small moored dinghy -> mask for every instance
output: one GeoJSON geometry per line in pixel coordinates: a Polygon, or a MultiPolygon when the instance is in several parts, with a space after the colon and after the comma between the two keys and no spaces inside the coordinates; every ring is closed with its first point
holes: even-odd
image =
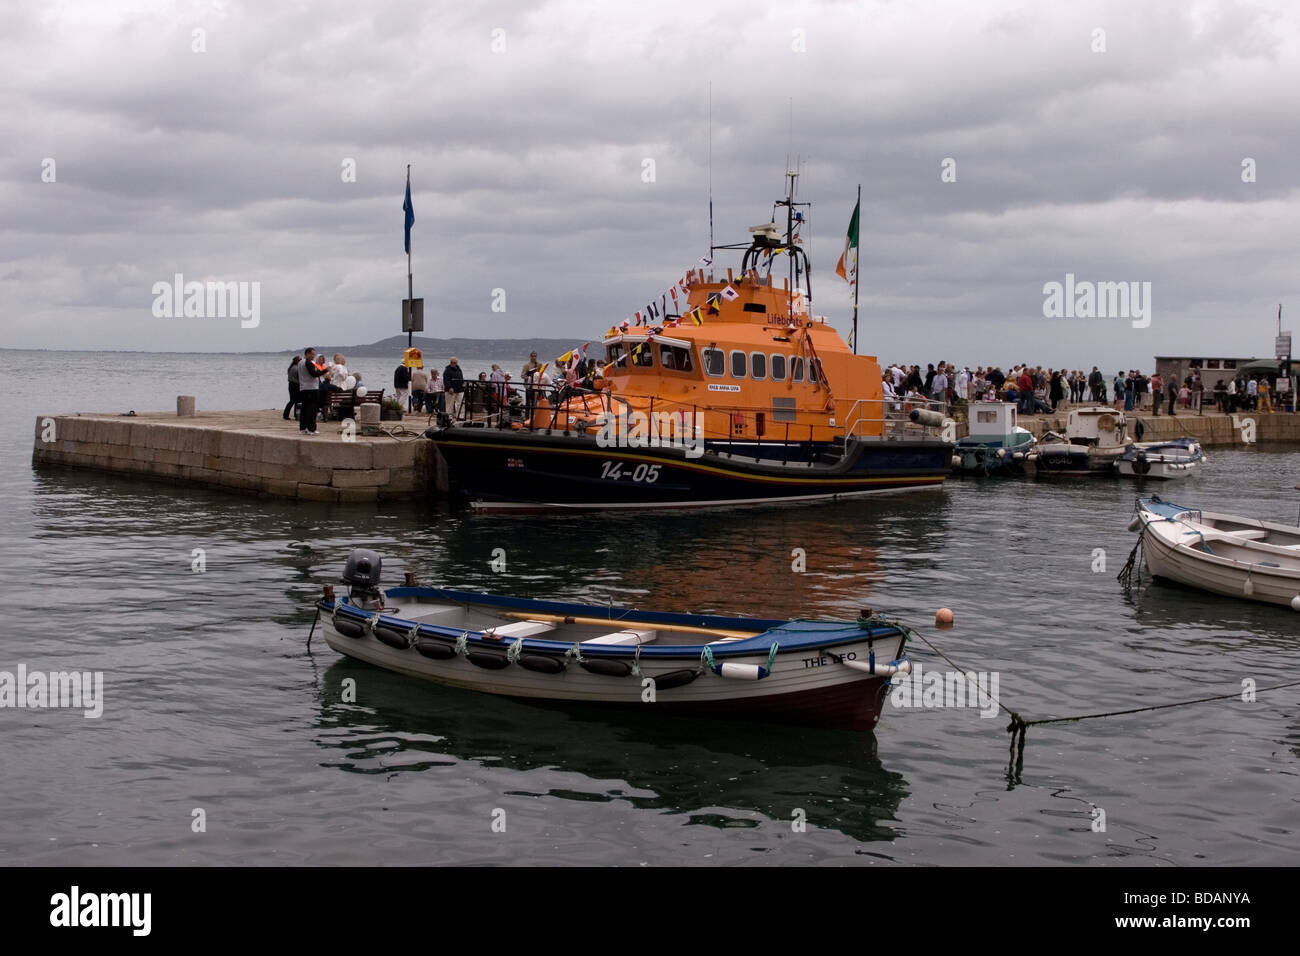
{"type": "Polygon", "coordinates": [[[1128,446],[1123,455],[1115,461],[1116,469],[1121,476],[1145,479],[1171,479],[1184,477],[1207,459],[1195,438],[1181,438],[1165,442],[1138,443],[1128,446]]]}
{"type": "Polygon", "coordinates": [[[379,591],[381,557],[373,551],[356,550],[349,556],[343,577],[350,595],[336,600],[329,586],[318,604],[327,644],[340,653],[400,673],[466,689],[523,698],[659,707],[665,711],[869,731],[876,724],[891,676],[911,671],[904,650],[906,629],[868,616],[853,622],[766,619],[643,611],[607,606],[505,597],[412,585],[379,591]]]}
{"type": "Polygon", "coordinates": [[[1142,533],[1146,563],[1153,575],[1214,593],[1287,606],[1300,612],[1300,527],[1187,508],[1153,497],[1137,499],[1137,514],[1129,528],[1142,533]]]}

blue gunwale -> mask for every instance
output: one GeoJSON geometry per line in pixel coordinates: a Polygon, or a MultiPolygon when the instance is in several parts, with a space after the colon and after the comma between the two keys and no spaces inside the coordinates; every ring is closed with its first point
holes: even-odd
{"type": "MultiPolygon", "coordinates": [[[[420,598],[453,601],[471,606],[498,608],[554,615],[607,618],[611,626],[670,624],[721,630],[761,630],[754,637],[710,646],[714,659],[767,653],[774,641],[779,643],[778,655],[803,653],[853,643],[906,635],[900,628],[888,624],[864,628],[854,622],[768,619],[637,610],[619,607],[488,595],[458,590],[421,587],[399,587],[385,590],[386,599],[420,598]]],[[[418,635],[456,640],[467,633],[469,644],[502,650],[514,641],[486,638],[479,632],[420,622],[418,635]]],[[[648,644],[639,646],[641,659],[698,659],[706,642],[663,646],[648,644]]],[[[361,623],[374,615],[343,600],[319,601],[316,606],[324,613],[333,613],[337,605],[339,616],[361,623]]],[[[530,651],[560,654],[574,647],[574,642],[525,637],[523,647],[530,651]]],[[[634,657],[636,647],[594,645],[582,647],[583,657],[634,657]]],[[[418,622],[381,613],[379,623],[407,632],[418,622]]]]}

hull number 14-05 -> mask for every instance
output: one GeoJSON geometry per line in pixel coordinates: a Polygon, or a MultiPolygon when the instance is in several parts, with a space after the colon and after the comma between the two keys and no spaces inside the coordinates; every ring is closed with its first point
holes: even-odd
{"type": "Polygon", "coordinates": [[[660,465],[637,464],[633,469],[624,462],[606,461],[602,463],[602,480],[629,480],[633,482],[655,483],[658,479],[660,474],[660,465]]]}

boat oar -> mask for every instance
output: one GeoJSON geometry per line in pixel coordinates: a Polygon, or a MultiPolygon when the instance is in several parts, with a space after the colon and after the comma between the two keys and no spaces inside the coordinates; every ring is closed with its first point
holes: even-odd
{"type": "Polygon", "coordinates": [[[744,638],[752,637],[764,632],[761,630],[745,631],[716,629],[686,625],[660,624],[630,620],[619,621],[614,619],[594,617],[580,617],[550,614],[542,614],[502,611],[503,616],[526,620],[596,625],[623,625],[627,628],[635,627],[668,631],[709,634],[723,637],[744,638]]]}

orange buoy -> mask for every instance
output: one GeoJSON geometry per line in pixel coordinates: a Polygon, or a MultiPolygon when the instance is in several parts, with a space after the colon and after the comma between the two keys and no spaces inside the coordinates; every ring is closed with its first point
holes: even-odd
{"type": "Polygon", "coordinates": [[[949,627],[953,626],[954,620],[954,612],[950,609],[945,607],[940,609],[936,612],[935,619],[936,625],[942,627],[949,627]]]}

